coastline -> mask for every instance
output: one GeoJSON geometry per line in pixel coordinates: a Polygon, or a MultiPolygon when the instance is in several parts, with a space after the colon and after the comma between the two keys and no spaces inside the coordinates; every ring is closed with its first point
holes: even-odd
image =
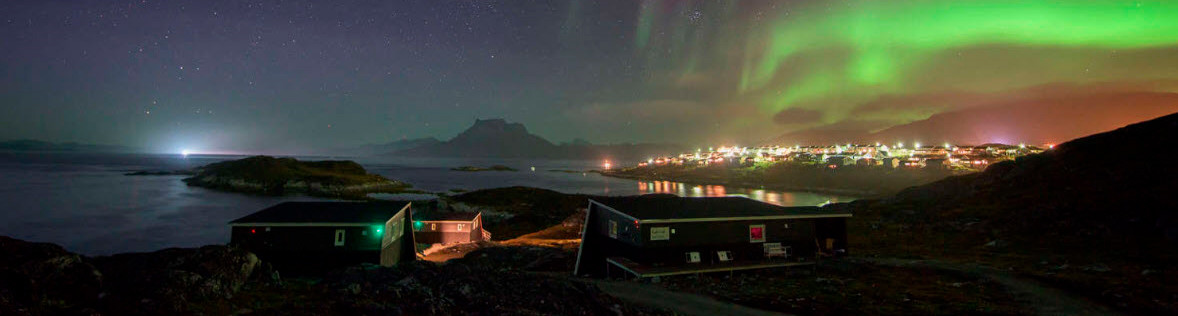
{"type": "Polygon", "coordinates": [[[882,196],[887,194],[874,191],[852,189],[820,187],[798,186],[767,184],[756,184],[749,182],[739,182],[728,180],[721,180],[708,182],[695,179],[679,179],[667,177],[652,177],[620,174],[607,171],[598,172],[603,176],[624,179],[642,181],[666,181],[677,182],[692,185],[721,185],[734,188],[753,189],[767,189],[783,191],[838,195],[855,197],[859,199],[865,199],[882,196]]]}

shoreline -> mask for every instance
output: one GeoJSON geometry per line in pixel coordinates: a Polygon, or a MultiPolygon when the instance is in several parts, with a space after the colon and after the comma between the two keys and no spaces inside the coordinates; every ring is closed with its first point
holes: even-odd
{"type": "Polygon", "coordinates": [[[719,185],[742,189],[768,189],[781,191],[798,192],[839,195],[861,199],[867,199],[884,195],[883,193],[870,191],[850,189],[812,187],[801,187],[782,185],[742,183],[731,181],[721,181],[709,183],[692,179],[676,179],[657,177],[651,177],[624,175],[611,172],[599,172],[603,176],[622,179],[642,181],[666,181],[677,182],[692,185],[719,185]]]}

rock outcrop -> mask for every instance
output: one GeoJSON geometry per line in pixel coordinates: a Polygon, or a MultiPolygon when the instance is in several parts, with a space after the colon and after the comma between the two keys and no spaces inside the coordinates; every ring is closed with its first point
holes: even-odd
{"type": "Polygon", "coordinates": [[[103,310],[120,314],[171,314],[186,312],[191,304],[211,300],[230,298],[250,277],[259,264],[259,260],[254,254],[240,249],[223,246],[206,246],[199,248],[172,248],[149,253],[122,254],[94,259],[95,264],[107,277],[106,288],[109,293],[104,298],[102,304],[103,310]]]}
{"type": "Polygon", "coordinates": [[[589,284],[582,283],[571,279],[512,270],[503,270],[456,262],[439,265],[430,262],[416,261],[389,268],[374,266],[360,266],[341,271],[327,277],[325,281],[335,296],[334,311],[343,314],[402,315],[443,315],[466,314],[489,315],[630,315],[651,313],[627,306],[589,284]]]}
{"type": "Polygon", "coordinates": [[[69,252],[57,245],[46,243],[36,243],[0,236],[0,315],[49,314],[89,314],[98,301],[102,290],[104,276],[83,257],[69,252]]]}
{"type": "Polygon", "coordinates": [[[207,246],[199,248],[168,249],[150,253],[121,254],[107,257],[89,258],[69,252],[54,244],[28,242],[0,236],[0,315],[77,315],[100,314],[127,315],[164,315],[189,313],[194,305],[232,297],[260,265],[256,256],[243,250],[224,246],[207,246]]]}

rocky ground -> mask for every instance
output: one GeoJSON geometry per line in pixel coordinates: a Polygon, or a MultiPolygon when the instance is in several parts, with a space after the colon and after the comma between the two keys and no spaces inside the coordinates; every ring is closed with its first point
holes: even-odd
{"type": "Polygon", "coordinates": [[[223,246],[208,246],[192,249],[168,249],[150,253],[123,254],[107,257],[89,258],[71,253],[56,245],[44,243],[33,243],[0,236],[0,315],[65,315],[78,314],[156,315],[182,313],[191,306],[229,298],[253,276],[264,277],[268,275],[254,254],[237,249],[223,246]]]}
{"type": "Polygon", "coordinates": [[[606,294],[593,285],[566,277],[574,259],[568,251],[538,247],[494,247],[478,249],[461,258],[442,263],[420,261],[389,267],[362,265],[332,272],[321,278],[283,280],[252,254],[235,248],[218,246],[184,249],[168,249],[150,253],[121,254],[107,257],[88,258],[66,251],[59,246],[0,237],[0,315],[81,315],[268,314],[441,315],[463,314],[478,315],[661,315],[667,312],[626,303],[606,294]]]}

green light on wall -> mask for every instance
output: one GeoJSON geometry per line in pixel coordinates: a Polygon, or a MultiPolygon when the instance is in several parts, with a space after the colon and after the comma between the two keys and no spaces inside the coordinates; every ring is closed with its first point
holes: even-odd
{"type": "Polygon", "coordinates": [[[382,226],[373,226],[374,236],[378,237],[381,236],[382,232],[383,231],[382,226]]]}

